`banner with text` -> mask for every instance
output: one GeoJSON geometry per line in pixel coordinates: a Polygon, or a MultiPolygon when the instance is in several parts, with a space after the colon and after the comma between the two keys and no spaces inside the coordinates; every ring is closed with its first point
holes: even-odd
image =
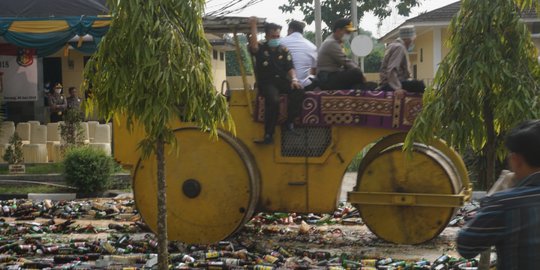
{"type": "Polygon", "coordinates": [[[35,50],[29,49],[18,48],[14,46],[2,46],[0,49],[0,72],[2,73],[3,93],[4,101],[36,101],[38,93],[38,75],[37,60],[35,54],[35,50]]]}

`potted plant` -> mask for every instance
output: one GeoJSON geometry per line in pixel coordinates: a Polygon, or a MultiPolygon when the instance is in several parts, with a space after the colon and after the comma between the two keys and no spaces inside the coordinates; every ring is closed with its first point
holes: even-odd
{"type": "Polygon", "coordinates": [[[6,161],[9,165],[9,173],[25,173],[25,166],[23,163],[24,161],[22,149],[22,141],[20,137],[16,131],[10,139],[9,144],[3,156],[4,161],[6,161]]]}

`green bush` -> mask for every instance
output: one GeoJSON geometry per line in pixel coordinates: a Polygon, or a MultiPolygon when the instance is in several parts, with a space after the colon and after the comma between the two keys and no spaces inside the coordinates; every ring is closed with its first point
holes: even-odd
{"type": "Polygon", "coordinates": [[[5,152],[5,153],[2,158],[9,164],[19,164],[24,162],[24,159],[22,151],[22,141],[20,137],[16,131],[11,137],[9,141],[9,145],[5,152]]]}
{"type": "Polygon", "coordinates": [[[105,191],[110,186],[112,175],[116,167],[116,165],[112,157],[106,155],[103,151],[87,147],[81,147],[77,148],[71,148],[66,154],[64,161],[64,172],[65,180],[71,185],[77,188],[80,193],[92,193],[105,191]]]}

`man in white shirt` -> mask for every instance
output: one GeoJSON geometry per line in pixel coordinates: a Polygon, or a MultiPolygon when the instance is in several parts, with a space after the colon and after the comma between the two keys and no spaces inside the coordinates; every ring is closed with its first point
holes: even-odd
{"type": "Polygon", "coordinates": [[[293,62],[298,80],[305,90],[312,90],[313,86],[312,82],[309,78],[312,76],[316,75],[317,59],[317,47],[303,36],[305,23],[293,20],[288,24],[288,36],[281,39],[281,44],[289,49],[293,59],[293,62]]]}

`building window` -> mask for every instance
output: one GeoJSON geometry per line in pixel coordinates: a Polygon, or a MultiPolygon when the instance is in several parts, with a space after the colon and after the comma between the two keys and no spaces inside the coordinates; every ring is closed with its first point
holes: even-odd
{"type": "Polygon", "coordinates": [[[225,53],[224,52],[220,52],[220,60],[223,61],[224,61],[225,55],[225,53]]]}
{"type": "Polygon", "coordinates": [[[413,78],[416,79],[417,79],[417,73],[418,73],[417,69],[417,65],[415,65],[417,64],[413,65],[413,78]]]}
{"type": "Polygon", "coordinates": [[[420,52],[420,62],[423,62],[423,50],[421,47],[420,52]]]}
{"type": "Polygon", "coordinates": [[[213,59],[216,60],[218,59],[218,52],[215,50],[213,50],[213,59]]]}
{"type": "Polygon", "coordinates": [[[534,22],[532,23],[531,32],[532,34],[536,34],[540,33],[540,22],[534,22]]]}

